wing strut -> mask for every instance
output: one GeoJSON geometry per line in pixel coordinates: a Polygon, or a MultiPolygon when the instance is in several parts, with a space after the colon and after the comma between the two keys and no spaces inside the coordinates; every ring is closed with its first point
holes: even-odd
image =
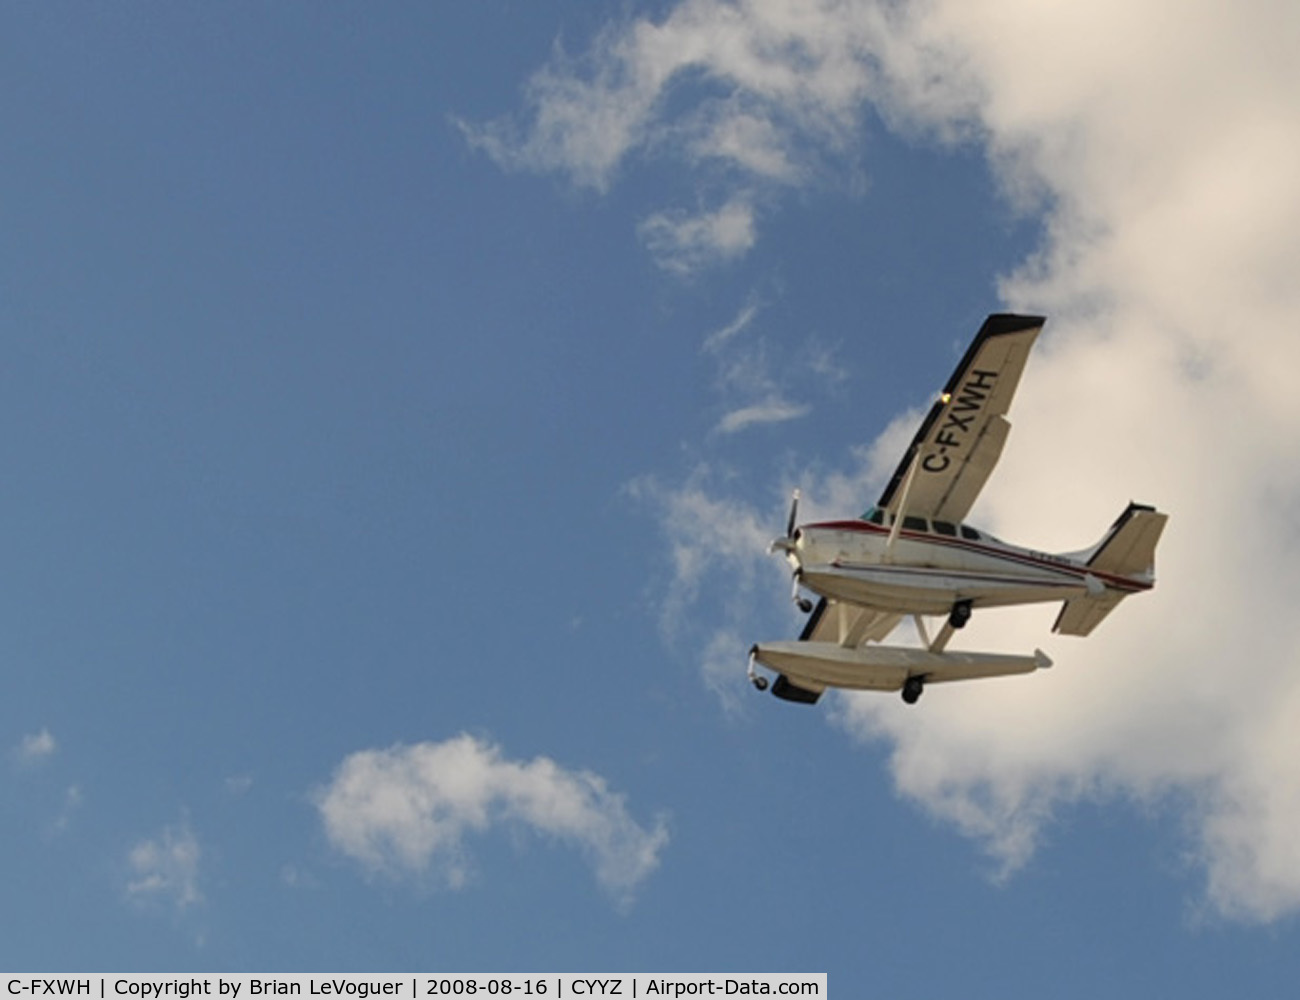
{"type": "Polygon", "coordinates": [[[923,646],[933,653],[939,653],[943,651],[955,632],[954,628],[950,620],[946,620],[940,631],[932,640],[923,618],[919,613],[913,616],[914,625],[923,646]]]}
{"type": "Polygon", "coordinates": [[[888,563],[891,558],[891,553],[899,533],[903,520],[909,494],[919,465],[920,449],[918,448],[914,455],[904,480],[900,498],[883,555],[883,560],[888,563]]]}

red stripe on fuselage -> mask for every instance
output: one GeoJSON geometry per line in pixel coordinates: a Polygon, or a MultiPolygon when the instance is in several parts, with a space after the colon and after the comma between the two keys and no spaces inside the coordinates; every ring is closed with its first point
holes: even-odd
{"type": "MultiPolygon", "coordinates": [[[[957,547],[998,558],[1014,560],[1031,565],[1051,568],[1083,578],[1089,574],[1117,589],[1132,591],[1152,590],[1153,582],[1146,582],[1091,569],[1085,565],[1045,554],[1040,555],[1026,550],[990,545],[959,537],[900,529],[899,537],[911,540],[957,547]]],[[[844,520],[812,523],[802,526],[806,529],[836,530],[887,536],[891,529],[866,520],[844,520]]]]}

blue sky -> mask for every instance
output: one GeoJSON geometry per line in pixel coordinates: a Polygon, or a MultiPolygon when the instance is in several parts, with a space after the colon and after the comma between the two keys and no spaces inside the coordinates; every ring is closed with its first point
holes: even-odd
{"type": "Polygon", "coordinates": [[[1300,411],[1286,385],[1295,362],[1300,218],[1293,13],[1264,2],[1184,14],[1184,5],[903,4],[691,1],[679,4],[10,5],[0,17],[0,288],[4,581],[0,586],[0,823],[7,912],[0,965],[55,970],[826,970],[834,987],[897,996],[1275,993],[1295,981],[1300,829],[1294,593],[1300,411]],[[1050,319],[1011,415],[1016,430],[975,518],[1002,536],[1049,550],[1087,545],[1132,497],[1171,511],[1156,592],[1127,604],[1087,643],[1050,636],[1051,610],[976,616],[969,641],[1048,650],[1050,673],[932,692],[913,710],[891,697],[831,697],[812,710],[755,694],[743,681],[748,644],[796,631],[783,564],[764,553],[798,484],[809,514],[854,514],[874,500],[924,407],[989,311],[1042,310],[1050,319]]]}

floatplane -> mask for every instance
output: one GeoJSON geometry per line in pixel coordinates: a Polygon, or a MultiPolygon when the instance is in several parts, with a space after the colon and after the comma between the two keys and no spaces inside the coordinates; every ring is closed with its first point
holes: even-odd
{"type": "Polygon", "coordinates": [[[964,521],[1000,456],[1011,426],[1006,416],[1031,349],[1046,320],[1037,316],[997,314],[988,317],[923,422],[877,503],[859,518],[797,524],[799,492],[794,493],[784,535],[771,544],[793,568],[792,599],[809,617],[797,641],[759,642],[750,651],[749,678],[760,691],[770,686],[759,665],[777,674],[771,692],[787,701],[814,704],[827,687],[901,692],[904,701],[914,705],[928,684],[1030,673],[1052,665],[1041,649],[1029,655],[950,651],[947,644],[978,609],[1062,601],[1053,632],[1087,637],[1126,596],[1150,590],[1154,584],[1154,553],[1168,516],[1145,504],[1130,503],[1096,544],[1078,552],[1048,554],[1006,543],[964,521]],[[913,619],[920,645],[882,645],[905,617],[913,619]],[[936,632],[927,625],[926,617],[944,617],[936,632]]]}

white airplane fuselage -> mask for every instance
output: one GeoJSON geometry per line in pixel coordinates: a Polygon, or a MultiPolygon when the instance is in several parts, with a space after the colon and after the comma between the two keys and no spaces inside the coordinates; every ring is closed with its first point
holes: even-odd
{"type": "Polygon", "coordinates": [[[1152,588],[1153,579],[1143,576],[1121,576],[1090,569],[1085,560],[1088,553],[1054,555],[1010,545],[967,526],[923,522],[914,528],[902,527],[890,543],[891,527],[868,520],[846,520],[804,524],[790,541],[786,551],[803,587],[828,599],[904,615],[946,615],[961,601],[977,608],[1060,601],[1083,595],[1098,596],[1108,590],[1128,594],[1152,588]]]}
{"type": "Polygon", "coordinates": [[[1042,316],[996,313],[987,318],[929,409],[876,503],[859,518],[798,524],[798,490],[793,495],[783,535],[772,542],[772,551],[782,553],[795,570],[791,598],[808,617],[797,639],[755,643],[750,649],[749,679],[761,691],[770,685],[757,666],[776,672],[771,692],[781,699],[812,705],[827,688],[901,690],[904,702],[914,703],[927,685],[1036,672],[1052,663],[1039,649],[1029,656],[947,649],[949,643],[977,610],[988,608],[1045,603],[1060,604],[1051,632],[1064,636],[1087,637],[1128,595],[1153,589],[1156,548],[1169,516],[1150,505],[1131,501],[1097,543],[1080,551],[1052,554],[1009,544],[965,524],[1008,439],[1010,407],[1031,349],[1045,322],[1042,316]],[[884,644],[903,618],[912,618],[919,646],[884,644]],[[927,617],[947,619],[933,635],[927,617]]]}

